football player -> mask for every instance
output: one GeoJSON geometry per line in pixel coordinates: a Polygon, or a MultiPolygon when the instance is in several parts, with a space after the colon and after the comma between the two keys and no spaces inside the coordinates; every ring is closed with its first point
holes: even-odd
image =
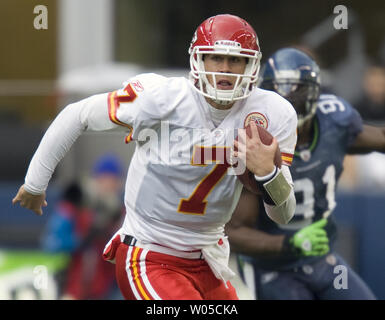
{"type": "Polygon", "coordinates": [[[360,278],[333,249],[336,237],[336,223],[331,215],[336,205],[335,196],[337,182],[343,170],[343,161],[346,154],[363,153],[374,151],[385,152],[385,128],[363,125],[361,115],[344,100],[332,94],[320,94],[320,71],[318,65],[308,55],[294,48],[283,48],[268,58],[262,76],[261,87],[278,93],[292,103],[298,113],[298,140],[291,169],[297,203],[294,218],[286,225],[281,225],[265,219],[264,208],[254,194],[244,192],[231,222],[227,227],[227,231],[232,249],[240,253],[240,272],[257,298],[266,299],[374,299],[373,293],[360,278]],[[332,272],[337,265],[346,266],[348,289],[338,291],[333,285],[336,274],[332,272]]]}
{"type": "Polygon", "coordinates": [[[104,259],[115,262],[118,285],[126,299],[236,299],[237,295],[229,280],[234,274],[228,266],[229,247],[224,232],[224,224],[229,221],[240,196],[242,185],[231,171],[230,158],[248,159],[246,166],[253,172],[261,187],[266,189],[264,201],[269,217],[278,223],[287,223],[294,214],[295,200],[290,172],[285,164],[281,170],[274,165],[273,159],[278,146],[285,157],[286,164],[290,165],[296,142],[297,117],[294,109],[289,102],[276,93],[255,88],[260,64],[261,52],[255,30],[244,20],[234,15],[219,15],[207,19],[197,28],[189,49],[191,68],[190,78],[167,78],[154,74],[141,74],[127,81],[121,89],[108,93],[96,95],[68,106],[60,113],[48,129],[31,161],[25,180],[13,201],[40,214],[46,205],[44,193],[54,169],[80,134],[87,130],[128,130],[127,141],[134,140],[137,145],[128,172],[125,190],[126,217],[122,226],[105,247],[104,259]],[[252,135],[240,138],[237,145],[238,153],[230,152],[234,141],[227,138],[227,131],[245,127],[250,122],[252,135]],[[264,126],[276,138],[270,146],[261,144],[255,122],[264,126]]]}

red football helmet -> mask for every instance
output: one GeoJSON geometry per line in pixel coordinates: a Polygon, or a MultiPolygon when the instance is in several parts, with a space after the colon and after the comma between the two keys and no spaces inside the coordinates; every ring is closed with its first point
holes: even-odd
{"type": "MultiPolygon", "coordinates": [[[[189,49],[191,70],[190,77],[193,81],[196,89],[205,96],[210,98],[220,104],[228,104],[236,100],[244,99],[250,95],[253,86],[257,80],[260,66],[261,54],[257,35],[253,28],[244,20],[234,15],[225,14],[211,17],[207,19],[199,26],[195,32],[189,49]],[[206,72],[203,61],[203,54],[210,54],[229,55],[248,58],[244,74],[238,74],[233,90],[220,90],[216,88],[215,76],[224,73],[212,72],[206,72]],[[208,82],[207,75],[212,75],[214,79],[214,87],[208,82]]],[[[235,74],[227,74],[233,76],[235,74]]]]}

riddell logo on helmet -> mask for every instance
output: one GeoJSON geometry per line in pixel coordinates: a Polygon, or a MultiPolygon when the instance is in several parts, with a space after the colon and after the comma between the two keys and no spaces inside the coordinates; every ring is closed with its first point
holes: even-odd
{"type": "Polygon", "coordinates": [[[220,41],[216,41],[215,44],[217,46],[226,46],[237,47],[241,47],[241,44],[237,42],[233,41],[225,40],[218,40],[220,41]]]}

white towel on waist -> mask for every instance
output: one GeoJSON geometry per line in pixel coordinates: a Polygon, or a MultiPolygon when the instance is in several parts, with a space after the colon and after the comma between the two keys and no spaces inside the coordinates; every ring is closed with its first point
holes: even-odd
{"type": "Polygon", "coordinates": [[[204,258],[210,267],[214,274],[218,279],[223,280],[227,288],[226,282],[235,276],[235,274],[229,267],[229,262],[230,248],[229,243],[227,237],[222,237],[216,244],[202,248],[202,253],[204,258]]]}

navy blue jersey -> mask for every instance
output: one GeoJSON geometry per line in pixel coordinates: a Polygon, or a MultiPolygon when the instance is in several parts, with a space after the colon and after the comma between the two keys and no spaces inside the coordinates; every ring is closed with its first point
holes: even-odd
{"type": "MultiPolygon", "coordinates": [[[[278,225],[267,217],[262,202],[260,204],[260,211],[256,229],[272,234],[293,234],[300,229],[324,217],[328,217],[328,223],[326,227],[332,249],[336,236],[336,227],[331,214],[336,205],[335,198],[337,182],[343,170],[343,161],[348,148],[362,130],[362,120],[358,112],[354,109],[344,100],[333,95],[321,95],[319,99],[316,114],[314,118],[314,137],[310,145],[305,148],[297,147],[292,165],[290,169],[293,178],[295,194],[297,203],[295,215],[288,225],[278,225]]],[[[282,255],[274,258],[256,258],[254,262],[262,268],[271,269],[288,269],[318,258],[301,258],[282,255]]]]}

